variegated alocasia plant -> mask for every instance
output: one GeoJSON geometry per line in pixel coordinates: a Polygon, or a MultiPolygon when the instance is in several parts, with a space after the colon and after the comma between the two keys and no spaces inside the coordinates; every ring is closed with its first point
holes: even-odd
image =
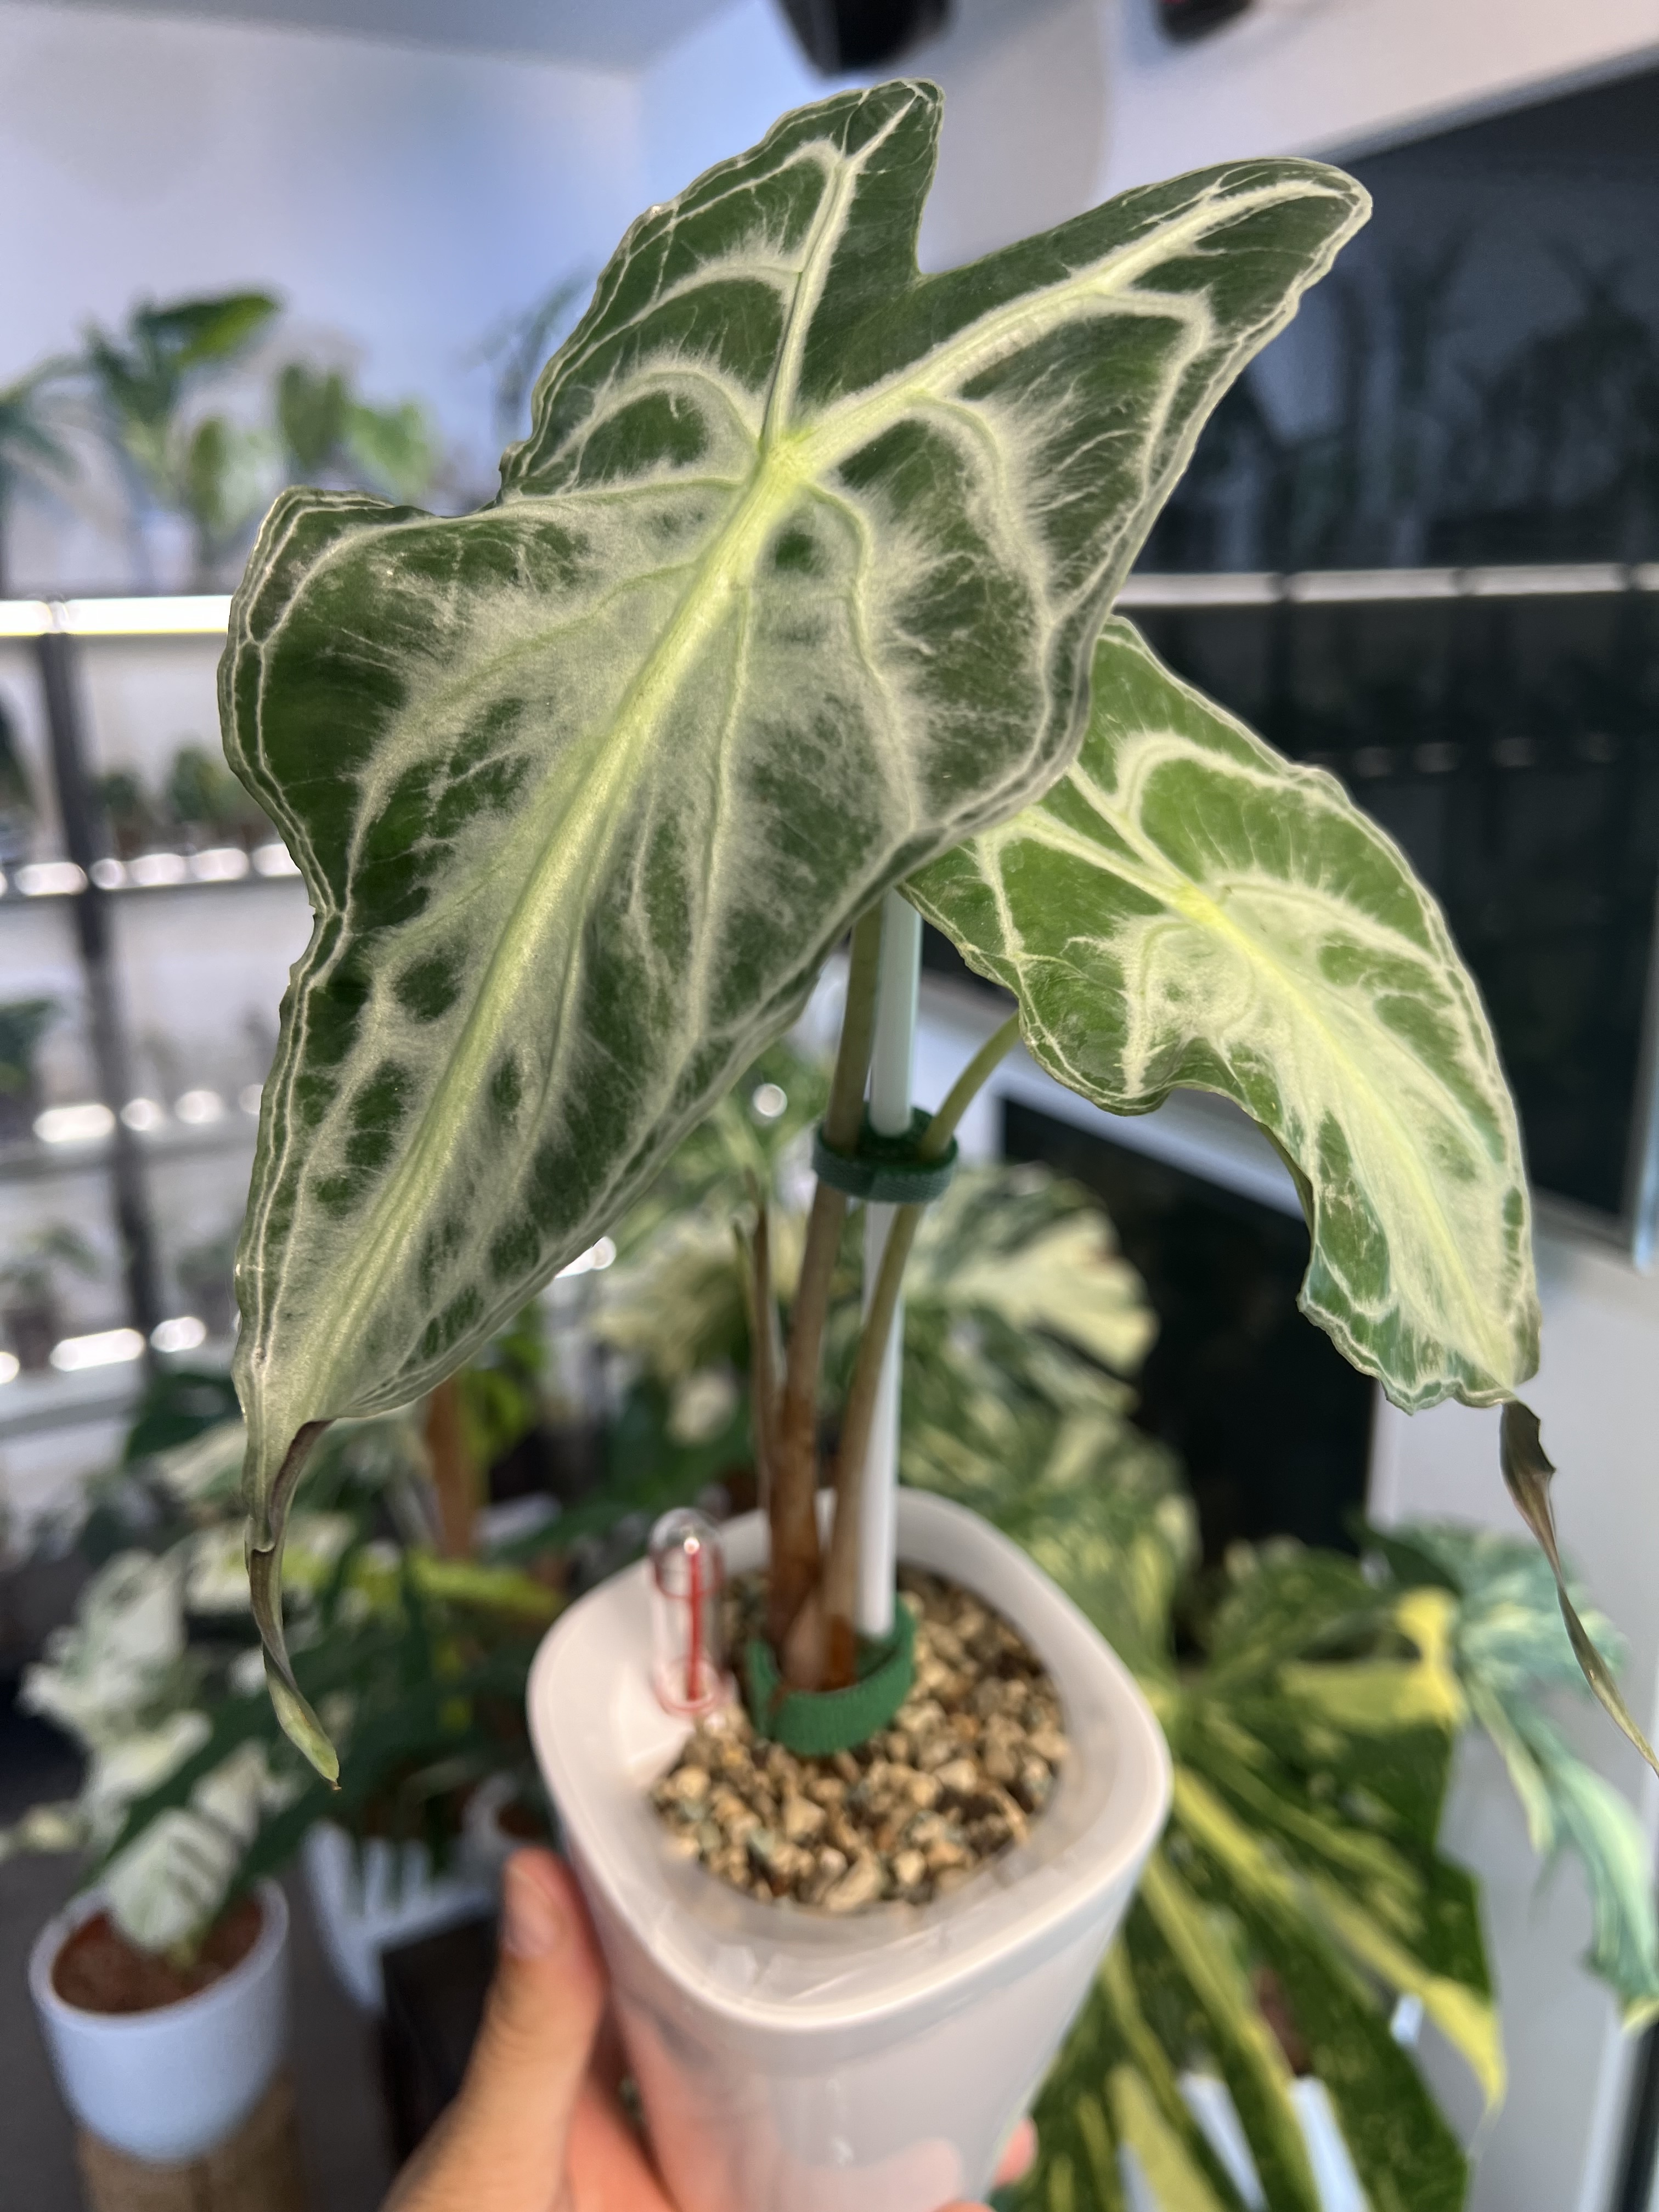
{"type": "MultiPolygon", "coordinates": [[[[1504,1399],[1533,1365],[1535,1319],[1515,1121],[1474,992],[1401,857],[1328,786],[1298,778],[1242,732],[1121,746],[1120,678],[1138,648],[1107,623],[1113,598],[1215,401],[1365,216],[1364,194],[1338,171],[1298,161],[1244,161],[1139,191],[962,270],[922,277],[914,250],[940,116],[934,88],[896,82],[806,107],[634,225],[537,389],[532,435],[504,458],[501,497],[477,513],[441,520],[352,495],[291,491],[272,510],[234,605],[221,684],[228,754],[299,860],[317,919],[284,1006],[239,1267],[254,1595],[283,1721],[325,1768],[332,1758],[286,1666],[278,1598],[283,1523],[310,1440],[327,1420],[404,1403],[438,1382],[639,1194],[682,1134],[799,1008],[831,946],[855,923],[848,1013],[824,1133],[842,1150],[855,1142],[869,1055],[877,902],[896,884],[1018,992],[1025,1034],[1064,1079],[1136,1111],[1181,1081],[1229,1089],[1265,1121],[1298,1173],[1315,1236],[1310,1309],[1404,1404],[1504,1399]]],[[[863,1431],[913,1218],[895,1228],[843,1419],[838,1529],[824,1566],[812,1516],[822,1307],[845,1200],[823,1188],[811,1218],[787,1356],[761,1363],[757,1436],[772,1480],[774,1638],[796,1681],[835,1679],[851,1661],[847,1597],[863,1431]]],[[[940,1146],[988,1060],[973,1069],[924,1141],[940,1146]]],[[[757,1301],[768,1300],[764,1221],[754,1242],[757,1301]]]]}

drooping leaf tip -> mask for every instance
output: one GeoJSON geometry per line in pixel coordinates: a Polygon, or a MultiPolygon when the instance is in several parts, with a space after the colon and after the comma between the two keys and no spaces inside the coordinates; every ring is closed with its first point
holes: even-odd
{"type": "Polygon", "coordinates": [[[1503,1406],[1500,1419],[1500,1463],[1505,1484],[1517,1509],[1542,1549],[1553,1574],[1561,1614],[1574,1655],[1591,1692],[1654,1771],[1659,1774],[1659,1758],[1627,1706],[1612,1670],[1587,1632],[1570,1595],[1560,1555],[1548,1486],[1556,1471],[1542,1448],[1539,1417],[1522,1401],[1512,1398],[1503,1406]]]}
{"type": "Polygon", "coordinates": [[[330,1787],[338,1789],[340,1767],[337,1753],[314,1712],[269,1650],[264,1660],[266,1678],[272,1705],[283,1732],[330,1787]]]}

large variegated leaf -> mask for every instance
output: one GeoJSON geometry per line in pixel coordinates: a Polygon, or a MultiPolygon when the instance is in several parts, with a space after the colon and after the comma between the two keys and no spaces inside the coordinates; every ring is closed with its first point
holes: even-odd
{"type": "Polygon", "coordinates": [[[1092,720],[1078,762],[1038,802],[925,867],[907,889],[974,966],[1016,991],[1030,1050],[1059,1079],[1111,1111],[1146,1113],[1182,1085],[1228,1095],[1261,1125],[1294,1169],[1312,1235],[1301,1305],[1399,1405],[1413,1410],[1454,1395],[1474,1405],[1505,1400],[1536,1365],[1538,1325],[1527,1192],[1517,1127],[1486,1017],[1435,904],[1395,847],[1322,771],[1292,765],[1159,664],[1129,624],[1109,623],[1096,653],[1092,720]]]}
{"type": "MultiPolygon", "coordinates": [[[[1568,1852],[1581,1863],[1592,1907],[1592,1942],[1584,1964],[1616,1991],[1627,2027],[1644,2027],[1659,2014],[1659,1940],[1647,1840],[1631,1802],[1571,1751],[1541,1693],[1549,1689],[1583,1687],[1582,1674],[1559,1610],[1552,1568],[1541,1553],[1524,1542],[1453,1524],[1419,1523],[1378,1535],[1390,1564],[1402,1580],[1448,1586],[1457,1594],[1453,1658],[1472,1718],[1487,1732],[1504,1760],[1544,1867],[1568,1852]]],[[[1606,1617],[1585,1606],[1583,1627],[1602,1653],[1622,1657],[1622,1640],[1606,1617]]]]}
{"type": "Polygon", "coordinates": [[[1364,216],[1364,194],[1339,173],[1299,161],[1241,162],[1124,198],[959,271],[920,276],[913,242],[933,163],[939,94],[898,82],[805,108],[634,226],[538,390],[532,435],[505,459],[501,499],[477,514],[440,520],[353,495],[291,492],[272,510],[234,605],[221,682],[228,754],[301,865],[317,921],[285,1004],[240,1265],[239,1385],[250,1420],[256,1585],[279,1535],[278,1469],[308,1422],[402,1403],[441,1377],[641,1189],[675,1140],[799,1007],[828,946],[888,884],[1029,800],[1065,768],[1082,738],[1092,645],[1111,599],[1214,400],[1364,216]]]}
{"type": "MultiPolygon", "coordinates": [[[[1446,1588],[1392,1589],[1346,1559],[1289,1548],[1259,1559],[1202,1627],[1205,1662],[1180,1674],[1155,1664],[1147,1677],[1176,1765],[1173,1820],[1147,1870],[1123,1936],[1037,2106],[1042,2163],[1020,2202],[1036,2212],[1116,2212],[1110,2166],[1118,2149],[1160,2163],[1166,2210],[1254,2203],[1307,2212],[1318,2202],[1300,2138],[1300,2097],[1279,2053],[1282,2034],[1326,2088],[1369,2203],[1393,2212],[1453,2212],[1463,2198],[1467,2163],[1410,2057],[1393,2039],[1389,2018],[1400,1996],[1413,1998],[1466,2060],[1491,2106],[1503,2096],[1504,2057],[1481,1942],[1475,1883],[1433,1847],[1455,1733],[1469,1718],[1456,1674],[1456,1601],[1446,1588]],[[1237,2126],[1230,2139],[1208,2126],[1224,2085],[1237,2126]],[[1103,2128],[1110,2157],[1090,2149],[1103,2128]]],[[[1115,1586],[1075,1567],[1063,1543],[1044,1562],[1103,1628],[1123,1610],[1115,1586]]],[[[1142,1498],[1139,1535],[1152,1534],[1152,1500],[1142,1498]]],[[[1120,1499],[1126,1569],[1131,1498],[1120,1499]]]]}

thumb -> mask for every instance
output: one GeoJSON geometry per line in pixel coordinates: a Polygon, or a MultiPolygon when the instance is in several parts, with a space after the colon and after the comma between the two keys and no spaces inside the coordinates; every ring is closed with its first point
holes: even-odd
{"type": "Polygon", "coordinates": [[[416,2202],[422,2212],[512,2212],[561,2199],[569,2128],[605,2000],[605,1972],[568,1869],[548,1851],[521,1850],[508,1861],[504,1873],[500,1952],[482,2026],[462,2087],[416,2202]]]}

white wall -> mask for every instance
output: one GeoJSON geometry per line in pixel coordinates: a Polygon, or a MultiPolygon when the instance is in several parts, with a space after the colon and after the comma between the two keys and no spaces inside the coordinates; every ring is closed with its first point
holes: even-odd
{"type": "Polygon", "coordinates": [[[1354,151],[1412,134],[1432,117],[1448,123],[1619,69],[1659,51],[1659,0],[1586,0],[1577,7],[1550,0],[1259,0],[1256,12],[1193,48],[1173,47],[1156,32],[1140,0],[1119,0],[1109,8],[1108,70],[1113,85],[1103,191],[1243,153],[1354,151]]]}
{"type": "MultiPolygon", "coordinates": [[[[113,321],[143,293],[159,297],[254,284],[273,286],[290,301],[289,331],[356,349],[366,391],[387,397],[416,394],[434,405],[458,456],[460,479],[486,491],[495,482],[487,376],[470,360],[486,329],[575,266],[595,270],[642,202],[636,86],[622,76],[309,33],[161,19],[0,0],[0,205],[7,228],[0,251],[0,385],[47,352],[73,345],[87,316],[113,321]]],[[[119,550],[35,520],[19,532],[16,568],[49,564],[46,582],[122,580],[119,550]]]]}
{"type": "MultiPolygon", "coordinates": [[[[915,57],[914,70],[944,87],[946,107],[939,174],[924,225],[921,258],[926,267],[947,266],[996,244],[1066,219],[1099,198],[1107,80],[1103,20],[1097,7],[1068,0],[957,0],[952,29],[915,57]]],[[[713,161],[755,141],[780,112],[835,88],[806,64],[773,0],[737,0],[737,4],[686,39],[642,75],[641,134],[651,197],[666,198],[713,161]]]]}
{"type": "MultiPolygon", "coordinates": [[[[1336,153],[1390,142],[1437,119],[1454,120],[1659,56],[1659,0],[1591,0],[1574,8],[1540,0],[1257,0],[1255,13],[1196,46],[1172,46],[1152,25],[1151,0],[957,0],[953,29],[903,65],[940,83],[947,95],[939,174],[924,234],[924,264],[945,266],[1081,210],[1120,188],[1235,155],[1266,152],[1336,153]]],[[[754,140],[781,109],[829,88],[804,63],[772,0],[739,0],[642,73],[641,138],[651,197],[666,198],[708,162],[754,140]]]]}

